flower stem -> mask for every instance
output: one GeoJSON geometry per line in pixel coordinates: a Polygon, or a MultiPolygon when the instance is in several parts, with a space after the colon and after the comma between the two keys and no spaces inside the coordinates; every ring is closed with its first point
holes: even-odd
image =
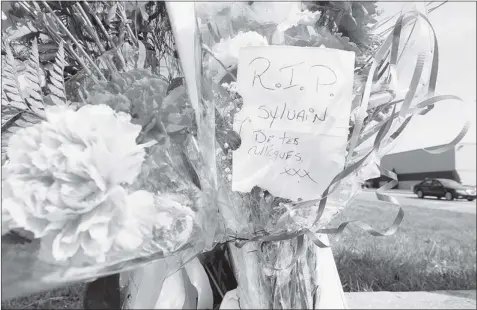
{"type": "Polygon", "coordinates": [[[78,48],[85,57],[91,64],[93,67],[98,73],[101,79],[106,80],[107,80],[101,71],[97,66],[96,64],[86,52],[79,43],[76,39],[70,32],[63,24],[59,18],[56,15],[46,1],[42,1],[44,5],[51,14],[56,21],[63,30],[78,48]]]}
{"type": "Polygon", "coordinates": [[[202,43],[202,48],[218,62],[223,68],[230,77],[236,82],[236,77],[230,72],[228,70],[225,66],[214,54],[207,45],[203,44],[202,43]]]}

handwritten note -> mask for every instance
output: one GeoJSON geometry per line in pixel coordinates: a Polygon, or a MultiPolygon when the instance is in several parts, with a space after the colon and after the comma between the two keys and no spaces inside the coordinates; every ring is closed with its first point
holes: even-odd
{"type": "Polygon", "coordinates": [[[340,50],[321,48],[277,46],[249,47],[240,50],[237,83],[238,89],[244,100],[243,108],[234,118],[234,130],[240,134],[242,141],[240,148],[233,152],[233,166],[232,187],[233,191],[248,192],[255,186],[260,186],[276,196],[293,200],[306,200],[319,198],[334,176],[343,169],[348,133],[352,95],[354,64],[354,53],[340,50]]]}

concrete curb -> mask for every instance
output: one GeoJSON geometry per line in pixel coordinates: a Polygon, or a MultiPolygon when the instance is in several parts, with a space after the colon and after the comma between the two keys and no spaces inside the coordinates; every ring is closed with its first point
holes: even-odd
{"type": "Polygon", "coordinates": [[[367,292],[345,293],[346,299],[349,309],[476,309],[476,290],[470,290],[468,291],[445,291],[423,292],[367,292]]]}
{"type": "MultiPolygon", "coordinates": [[[[396,194],[408,194],[412,195],[414,194],[411,190],[399,189],[392,189],[394,190],[389,190],[385,191],[386,193],[391,194],[395,193],[396,194]]],[[[376,189],[365,189],[362,191],[367,192],[376,192],[376,189]]]]}

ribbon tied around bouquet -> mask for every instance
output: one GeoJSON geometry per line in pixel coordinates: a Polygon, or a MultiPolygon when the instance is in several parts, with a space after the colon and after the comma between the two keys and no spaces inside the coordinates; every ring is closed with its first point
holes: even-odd
{"type": "MultiPolygon", "coordinates": [[[[434,96],[437,80],[439,56],[437,39],[434,29],[426,16],[418,11],[412,11],[401,15],[396,22],[393,32],[385,41],[376,53],[368,74],[356,119],[348,145],[348,154],[345,167],[330,183],[319,199],[295,203],[294,207],[309,207],[318,204],[318,210],[312,228],[318,223],[324,212],[328,196],[339,187],[340,182],[345,178],[360,168],[370,156],[379,154],[383,146],[397,139],[415,115],[423,115],[427,113],[433,108],[435,103],[447,100],[455,100],[463,102],[459,97],[451,95],[442,95],[434,96]],[[425,53],[419,53],[410,84],[406,96],[401,100],[394,101],[396,94],[392,89],[387,91],[390,98],[386,103],[378,105],[383,108],[393,107],[391,115],[386,119],[381,121],[371,129],[363,133],[365,118],[370,105],[371,90],[373,85],[381,78],[382,74],[374,74],[385,68],[389,68],[390,84],[396,88],[398,79],[397,68],[399,49],[403,27],[413,22],[417,22],[422,19],[432,31],[434,44],[430,75],[427,90],[426,99],[412,107],[411,106],[413,100],[416,95],[426,61],[425,53]],[[353,157],[356,146],[376,134],[373,146],[367,153],[358,160],[353,157]],[[400,125],[393,133],[388,135],[396,118],[400,121],[400,125]],[[396,106],[402,102],[399,112],[396,106]]],[[[341,223],[338,227],[320,229],[314,232],[308,228],[303,229],[296,232],[279,234],[261,234],[249,239],[235,238],[235,246],[241,248],[248,242],[257,242],[261,243],[283,241],[297,238],[297,248],[295,257],[287,267],[278,269],[267,265],[271,270],[283,270],[292,266],[305,250],[304,236],[308,237],[317,247],[324,248],[329,246],[318,239],[318,234],[339,235],[350,223],[354,224],[367,233],[375,237],[390,236],[396,232],[404,217],[404,212],[396,198],[386,194],[384,192],[395,187],[398,183],[396,174],[383,168],[375,161],[374,163],[383,175],[392,180],[380,187],[376,192],[377,199],[400,207],[392,225],[383,231],[378,231],[366,223],[359,221],[348,221],[341,223]]],[[[437,154],[445,152],[455,147],[462,139],[468,131],[470,124],[468,119],[457,136],[450,142],[443,146],[424,148],[423,150],[432,154],[437,154]]],[[[408,39],[412,34],[412,29],[408,39]]]]}

